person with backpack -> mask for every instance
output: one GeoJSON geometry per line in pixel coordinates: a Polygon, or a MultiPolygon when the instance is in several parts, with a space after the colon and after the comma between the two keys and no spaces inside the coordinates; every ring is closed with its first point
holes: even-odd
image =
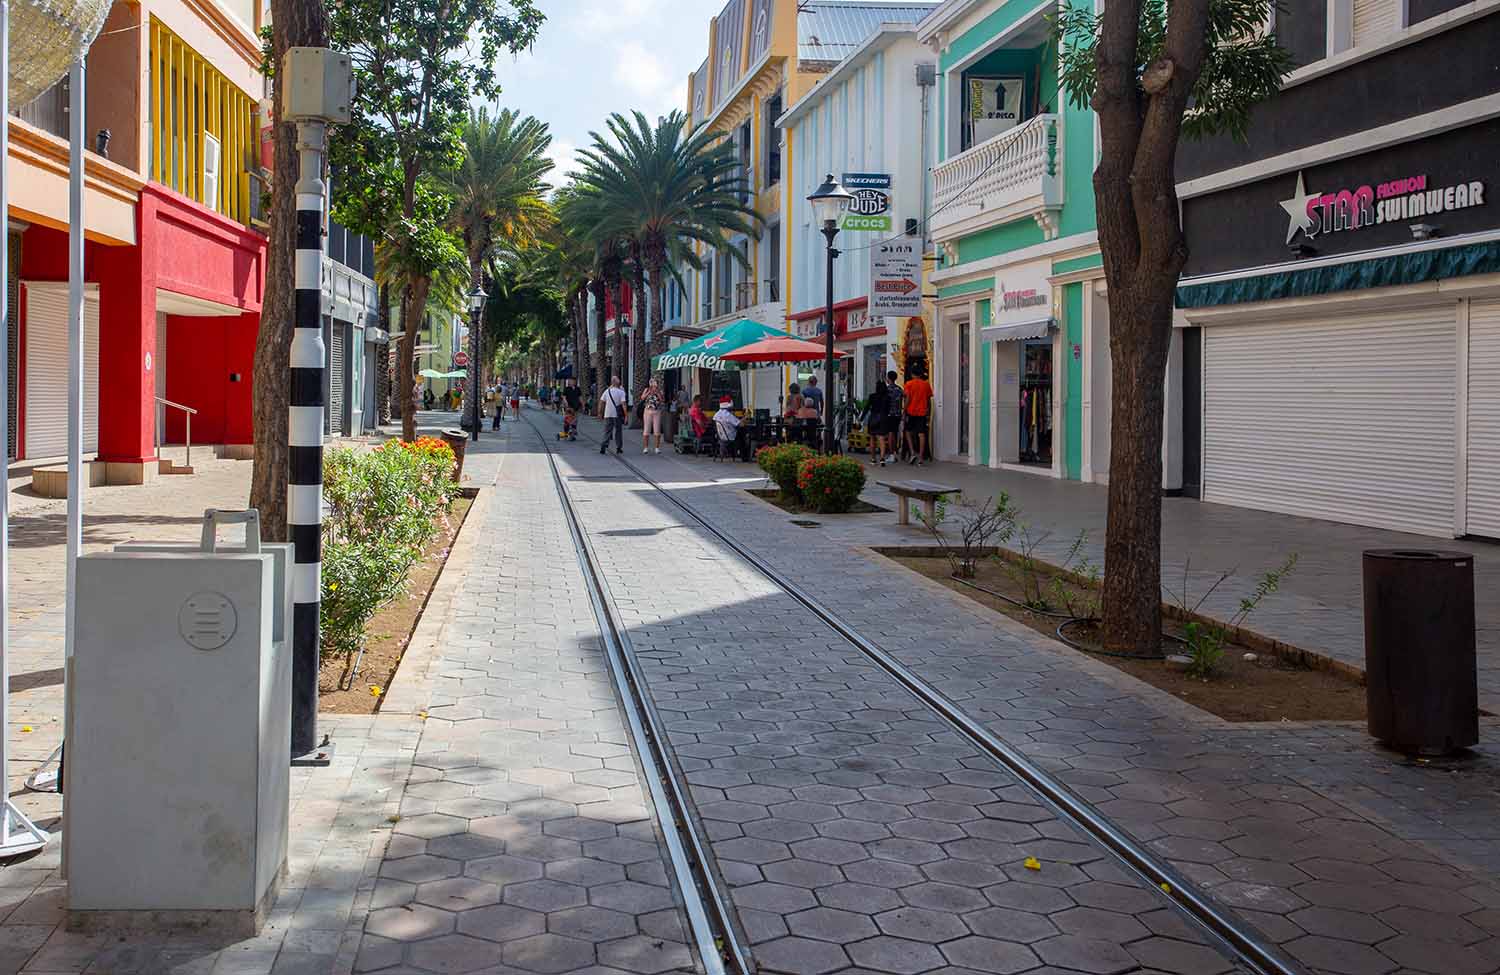
{"type": "Polygon", "coordinates": [[[865,420],[870,442],[870,462],[872,466],[882,466],[885,449],[885,430],[889,401],[889,391],[884,380],[877,376],[875,384],[867,403],[865,420]]]}
{"type": "Polygon", "coordinates": [[[623,454],[623,436],[624,422],[628,414],[628,395],[622,387],[622,382],[619,376],[613,376],[610,385],[600,398],[605,424],[605,430],[600,450],[601,455],[606,453],[612,435],[614,439],[616,454],[623,454]]]}
{"type": "Polygon", "coordinates": [[[901,449],[902,421],[904,414],[904,390],[898,382],[898,373],[892,370],[887,373],[886,398],[887,405],[884,429],[888,449],[883,458],[883,466],[898,460],[901,449]]]}

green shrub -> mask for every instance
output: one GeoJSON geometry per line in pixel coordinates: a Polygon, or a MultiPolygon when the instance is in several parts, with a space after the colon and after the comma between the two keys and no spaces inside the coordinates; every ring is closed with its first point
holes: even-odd
{"type": "Polygon", "coordinates": [[[826,457],[814,456],[802,462],[799,468],[797,482],[805,503],[819,513],[844,513],[850,510],[864,486],[866,477],[863,465],[857,460],[846,457],[826,457]]]}
{"type": "Polygon", "coordinates": [[[757,463],[777,486],[784,500],[795,500],[801,497],[798,484],[800,466],[807,460],[817,456],[812,450],[801,444],[783,444],[761,448],[756,455],[757,463]]]}
{"type": "Polygon", "coordinates": [[[456,459],[450,446],[434,437],[411,443],[392,441],[370,452],[340,448],[328,450],[324,462],[324,495],[328,509],[323,525],[321,626],[323,650],[345,655],[359,648],[367,625],[381,605],[404,590],[407,573],[440,529],[439,518],[445,515],[457,488],[453,478],[456,459]]]}

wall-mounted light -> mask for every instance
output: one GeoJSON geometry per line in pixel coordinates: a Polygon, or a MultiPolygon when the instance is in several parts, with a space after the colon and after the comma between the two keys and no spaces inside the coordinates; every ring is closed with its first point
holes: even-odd
{"type": "Polygon", "coordinates": [[[1430,224],[1424,223],[1416,223],[1409,226],[1413,239],[1418,240],[1427,240],[1440,236],[1440,228],[1430,224]]]}
{"type": "Polygon", "coordinates": [[[1289,250],[1294,258],[1308,257],[1317,254],[1317,250],[1302,240],[1289,245],[1289,250]]]}

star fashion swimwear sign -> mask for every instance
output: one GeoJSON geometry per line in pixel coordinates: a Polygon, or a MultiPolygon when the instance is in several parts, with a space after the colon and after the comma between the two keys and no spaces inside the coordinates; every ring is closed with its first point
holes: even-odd
{"type": "Polygon", "coordinates": [[[1306,191],[1303,175],[1299,172],[1295,191],[1291,198],[1279,203],[1290,219],[1285,243],[1290,244],[1300,230],[1308,240],[1330,233],[1364,229],[1377,224],[1415,220],[1442,213],[1486,204],[1485,183],[1477,180],[1442,186],[1431,185],[1427,174],[1398,178],[1376,184],[1341,189],[1336,192],[1306,191]]]}

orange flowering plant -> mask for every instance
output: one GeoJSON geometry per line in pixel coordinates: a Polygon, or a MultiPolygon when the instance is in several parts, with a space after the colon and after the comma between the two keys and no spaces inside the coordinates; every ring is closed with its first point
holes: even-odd
{"type": "Polygon", "coordinates": [[[859,461],[846,457],[827,457],[815,456],[803,461],[798,468],[797,484],[805,503],[819,513],[844,513],[851,509],[866,481],[864,467],[859,461]]]}

